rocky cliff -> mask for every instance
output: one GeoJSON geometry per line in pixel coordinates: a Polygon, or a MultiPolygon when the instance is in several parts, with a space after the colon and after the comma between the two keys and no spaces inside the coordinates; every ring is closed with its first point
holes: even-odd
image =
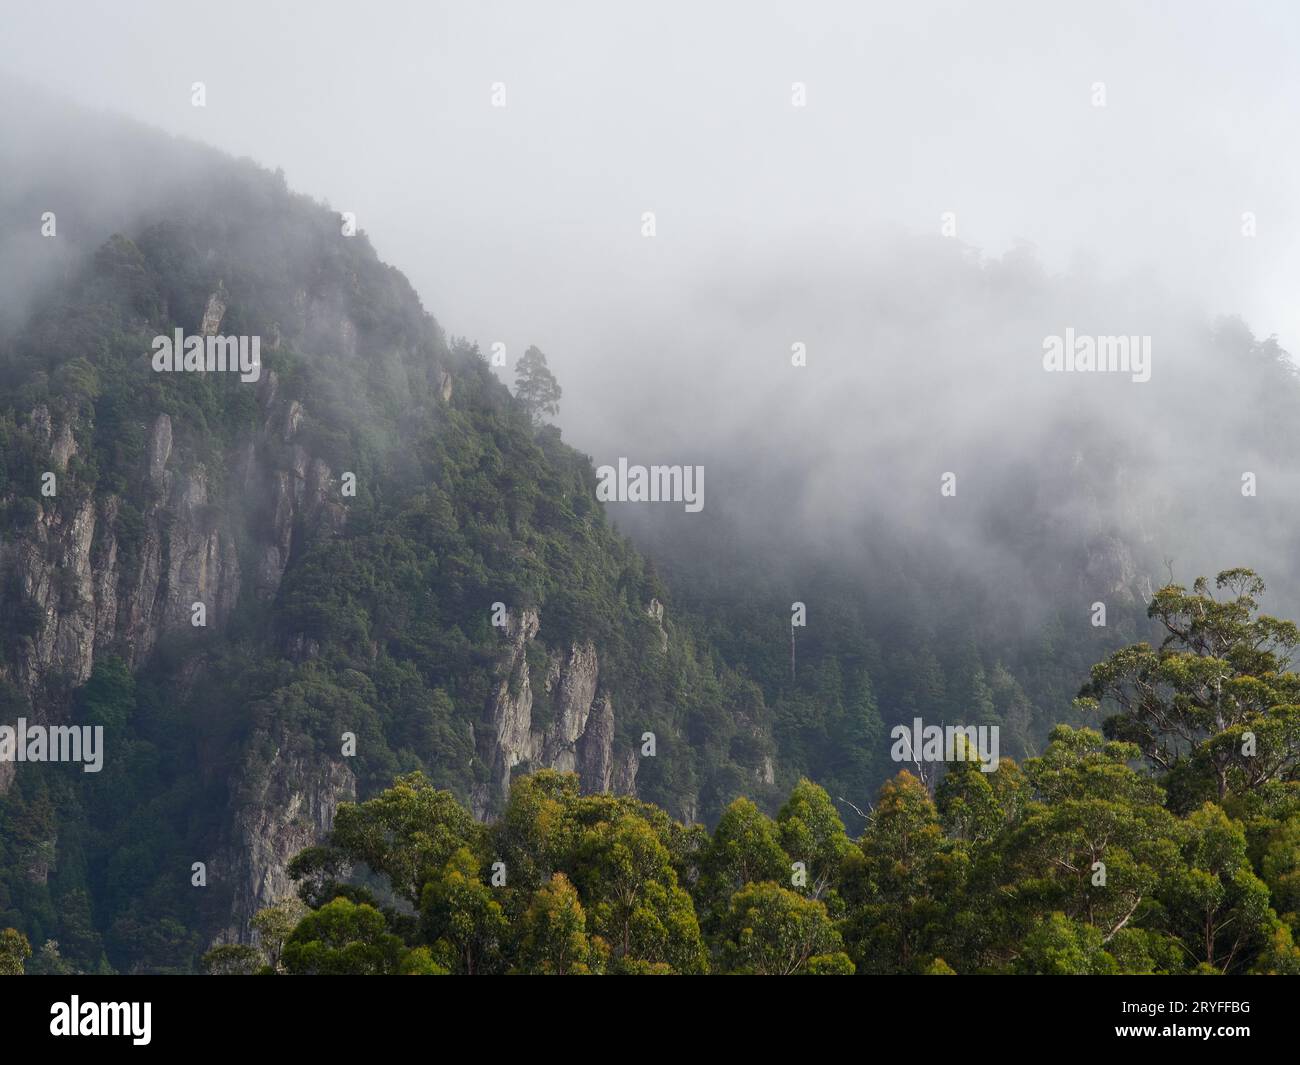
{"type": "Polygon", "coordinates": [[[600,658],[593,643],[573,644],[564,652],[547,651],[540,690],[535,691],[528,655],[542,625],[537,610],[508,611],[502,632],[504,645],[497,670],[498,682],[487,709],[488,726],[479,739],[478,752],[490,769],[490,781],[476,791],[472,805],[477,817],[485,818],[508,791],[512,772],[544,768],[577,773],[587,791],[635,794],[636,752],[615,752],[614,706],[610,694],[600,689],[600,658]]]}
{"type": "Polygon", "coordinates": [[[321,841],[331,829],[339,803],[357,799],[356,778],[342,760],[323,759],[313,745],[280,729],[273,734],[260,734],[250,746],[231,783],[233,793],[229,842],[213,871],[230,889],[229,907],[216,916],[226,924],[215,938],[222,942],[252,942],[253,934],[248,921],[261,909],[292,895],[296,886],[286,872],[290,861],[302,850],[321,841]]]}
{"type": "Polygon", "coordinates": [[[286,189],[281,176],[216,158],[188,187],[152,206],[50,285],[13,335],[0,335],[0,719],[106,723],[104,773],[84,776],[38,765],[0,762],[0,909],[39,940],[59,937],[85,967],[104,963],[140,971],[192,971],[209,942],[249,939],[249,918],[294,889],[286,870],[293,855],[327,835],[340,803],[367,798],[416,769],[488,818],[502,807],[513,774],[547,767],[575,773],[584,791],[640,795],[681,815],[698,810],[704,774],[732,760],[729,692],[710,653],[698,653],[687,628],[666,625],[662,583],[597,504],[591,461],[564,444],[555,428],[534,426],[473,344],[448,340],[400,273],[381,262],[363,235],[343,235],[335,213],[286,189]],[[217,371],[156,372],[149,355],[156,336],[259,337],[263,363],[255,382],[217,371]],[[656,759],[643,758],[636,739],[649,730],[660,740],[656,759]],[[510,604],[502,627],[488,620],[496,602],[510,604]],[[208,870],[203,890],[190,882],[195,861],[208,870]]]}
{"type": "MultiPolygon", "coordinates": [[[[9,660],[0,664],[0,678],[14,680],[39,717],[56,710],[47,681],[76,686],[88,679],[97,656],[117,654],[134,667],[143,664],[164,637],[202,627],[221,628],[236,608],[251,573],[251,591],[265,600],[275,595],[298,538],[339,532],[346,518],[334,472],[295,440],[302,418],[302,403],[281,396],[275,372],[266,373],[257,386],[258,428],[231,462],[217,469],[191,455],[176,453],[171,416],[158,413],[150,426],[144,458],[136,472],[148,502],[125,520],[123,499],[118,494],[88,495],[67,468],[77,451],[77,438],[93,435],[93,428],[73,418],[54,419],[43,404],[29,412],[26,429],[53,476],[52,494],[42,497],[28,521],[11,523],[0,543],[0,571],[11,576],[0,592],[0,608],[21,609],[35,619],[30,632],[12,647],[9,660]],[[195,604],[203,604],[203,626],[195,626],[195,604]],[[248,498],[262,501],[256,508],[239,505],[248,498]]],[[[205,327],[220,312],[224,307],[213,294],[204,312],[205,327]]]]}

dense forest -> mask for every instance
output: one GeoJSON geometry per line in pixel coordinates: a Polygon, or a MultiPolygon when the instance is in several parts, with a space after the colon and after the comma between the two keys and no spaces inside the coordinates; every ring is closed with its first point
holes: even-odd
{"type": "MultiPolygon", "coordinates": [[[[1300,856],[1294,626],[1258,614],[1262,584],[1248,570],[1136,596],[1138,561],[1112,531],[1092,583],[1053,576],[1032,597],[903,534],[864,535],[846,567],[777,539],[768,553],[732,530],[724,501],[693,531],[621,529],[597,500],[593,463],[548,423],[560,395],[536,347],[524,355],[533,379],[513,395],[477,342],[445,335],[408,282],[332,209],[289,190],[283,175],[133,127],[110,139],[64,140],[87,153],[130,142],[149,169],[146,193],[67,190],[60,247],[0,240],[0,262],[31,265],[0,309],[0,720],[102,726],[107,741],[102,773],[62,764],[0,765],[0,967],[29,973],[358,972],[863,972],[1295,972],[1300,856]],[[153,371],[151,340],[174,331],[261,337],[261,377],[153,371]],[[999,765],[899,763],[891,730],[914,719],[999,729],[999,765]],[[1110,608],[1105,626],[1089,618],[1096,597],[1110,608]],[[808,625],[791,625],[794,604],[808,605],[808,625]]],[[[1058,534],[1020,468],[1009,469],[1021,496],[989,494],[986,535],[1019,559],[1058,534]]],[[[1281,408],[1296,388],[1274,345],[1231,333],[1232,371],[1281,408]]],[[[24,232],[49,187],[36,182],[0,189],[0,233],[24,232]]],[[[1004,286],[1005,267],[970,264],[973,286],[1004,286]]],[[[0,144],[19,164],[25,139],[0,124],[0,144]]],[[[1085,431],[1059,444],[1062,464],[1090,440],[1085,431]]],[[[1052,564],[1074,576],[1086,568],[1066,550],[1052,564]]],[[[753,505],[781,496],[764,484],[753,505]]]]}
{"type": "Polygon", "coordinates": [[[1300,675],[1284,668],[1300,637],[1295,625],[1257,613],[1262,582],[1248,570],[1219,574],[1216,596],[1206,583],[1161,589],[1149,609],[1167,635],[1162,644],[1125,647],[1096,666],[1080,698],[1086,709],[1111,708],[1101,730],[1057,727],[1043,755],[985,773],[977,761],[951,764],[933,794],[907,769],[881,787],[861,837],[852,840],[825,789],[801,779],[772,818],[745,797],[731,801],[712,830],[675,821],[651,803],[602,795],[581,796],[574,776],[545,771],[516,779],[501,818],[485,826],[418,772],[360,805],[343,807],[327,844],[302,853],[293,863],[300,897],[260,912],[261,945],[217,947],[204,958],[209,971],[305,974],[699,974],[1003,973],[1040,974],[1300,973],[1300,744],[1300,675]],[[366,870],[365,880],[339,881],[346,870],[366,870]]]}

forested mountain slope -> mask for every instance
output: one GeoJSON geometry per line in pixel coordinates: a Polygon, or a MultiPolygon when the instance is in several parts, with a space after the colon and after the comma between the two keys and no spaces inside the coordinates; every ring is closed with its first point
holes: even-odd
{"type": "Polygon", "coordinates": [[[639,554],[611,530],[595,498],[593,469],[551,429],[536,431],[472,344],[449,342],[399,272],[379,262],[364,235],[344,236],[339,214],[289,192],[280,176],[214,155],[121,233],[114,233],[34,298],[0,355],[0,546],[3,709],[6,719],[104,725],[105,768],[3,764],[0,917],[84,966],[188,969],[213,934],[247,936],[246,918],[287,891],[286,860],[328,828],[339,801],[370,794],[417,767],[486,816],[500,807],[513,770],[550,766],[578,771],[587,789],[638,793],[687,818],[716,816],[719,799],[761,775],[770,747],[759,694],[664,613],[665,592],[639,554]],[[151,366],[154,336],[260,336],[263,364],[255,382],[231,373],[158,373],[151,366]],[[191,889],[192,862],[206,862],[207,890],[191,889]],[[655,736],[654,757],[641,756],[644,733],[655,736]]]}
{"type": "MultiPolygon", "coordinates": [[[[293,894],[290,860],[330,835],[341,803],[369,801],[415,770],[464,811],[453,820],[472,861],[490,864],[491,822],[520,794],[555,803],[554,817],[591,827],[608,813],[650,818],[703,925],[671,963],[677,971],[708,967],[735,885],[700,888],[687,853],[742,795],[770,814],[815,783],[855,839],[882,784],[898,771],[888,728],[912,720],[999,726],[1004,759],[1042,754],[1054,724],[1090,719],[1069,704],[1097,660],[1152,631],[1144,610],[1158,550],[1151,530],[1096,522],[1078,535],[1012,463],[961,535],[984,537],[997,564],[983,570],[944,556],[940,521],[924,514],[925,535],[855,520],[832,530],[836,551],[794,551],[778,466],[710,458],[710,506],[660,527],[630,521],[641,550],[619,532],[598,500],[592,460],[531,419],[472,342],[448,338],[407,281],[332,209],[291,191],[281,175],[156,133],[32,100],[0,121],[0,145],[15,179],[0,189],[0,261],[17,280],[0,295],[0,722],[102,726],[103,768],[0,761],[0,923],[59,950],[32,964],[126,971],[195,971],[213,941],[251,941],[253,915],[293,894]],[[155,339],[181,336],[259,338],[258,373],[156,371],[155,339]],[[998,586],[1010,559],[1054,559],[1054,577],[998,586]],[[25,128],[65,123],[59,158],[39,157],[25,128]],[[519,792],[518,777],[543,768],[575,773],[519,792]],[[1093,599],[1108,602],[1107,626],[1090,623],[1093,599]],[[808,605],[809,625],[791,629],[793,603],[808,605]],[[57,216],[57,236],[38,237],[45,211],[57,216]]],[[[1271,412],[1284,409],[1295,386],[1275,348],[1233,333],[1233,368],[1271,412]]],[[[1051,462],[1073,469],[1078,444],[1091,447],[1082,477],[1100,497],[1109,491],[1106,442],[1084,421],[1060,426],[1051,462]]],[[[1127,751],[1062,739],[1080,764],[1119,765],[1127,751]]],[[[875,968],[858,932],[840,935],[857,966],[875,968]]],[[[1261,434],[1261,450],[1284,446],[1291,428],[1261,434]]],[[[582,879],[577,856],[542,864],[582,879]]],[[[912,809],[911,784],[889,793],[912,809]]]]}

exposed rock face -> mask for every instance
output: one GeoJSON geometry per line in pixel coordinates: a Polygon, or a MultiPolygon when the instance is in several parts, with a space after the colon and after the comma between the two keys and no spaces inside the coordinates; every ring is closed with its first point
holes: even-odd
{"type": "MultiPolygon", "coordinates": [[[[195,428],[156,410],[144,421],[136,468],[122,471],[131,489],[121,495],[89,490],[69,468],[94,429],[71,415],[39,405],[18,428],[37,443],[39,468],[57,474],[57,493],[17,510],[0,542],[0,612],[24,619],[24,634],[0,661],[0,678],[12,682],[31,703],[30,717],[40,721],[67,717],[66,690],[88,680],[97,660],[117,655],[134,670],[144,665],[168,636],[193,635],[192,604],[204,604],[208,631],[220,632],[236,612],[242,596],[271,601],[307,538],[327,537],[343,530],[347,515],[338,476],[310,445],[313,412],[291,394],[294,387],[268,368],[240,399],[256,398],[249,421],[217,459],[208,458],[191,444],[195,428]]],[[[203,925],[229,941],[249,941],[249,918],[295,891],[286,869],[293,856],[328,834],[340,803],[357,798],[357,781],[346,759],[329,755],[280,725],[263,723],[229,765],[230,750],[200,755],[203,772],[230,779],[230,806],[202,852],[213,887],[203,925]]],[[[535,610],[510,616],[500,666],[500,683],[484,710],[488,728],[478,728],[478,754],[491,768],[491,781],[474,800],[476,814],[486,817],[504,798],[514,767],[550,767],[577,772],[586,790],[635,790],[637,752],[615,750],[615,706],[600,688],[600,661],[592,642],[545,650],[536,642],[542,621],[535,610]]],[[[359,330],[336,299],[296,294],[284,335],[296,350],[325,347],[356,355],[359,330]]],[[[206,677],[206,657],[200,640],[171,671],[177,700],[206,677]]],[[[220,286],[206,298],[199,328],[203,336],[219,334],[230,299],[220,286]]],[[[34,852],[29,877],[43,881],[57,865],[56,839],[34,852]]],[[[315,656],[320,646],[305,634],[286,634],[284,652],[295,662],[315,656]]],[[[26,768],[0,762],[0,794],[26,768]]],[[[439,367],[438,385],[444,402],[452,400],[452,375],[439,367]]]]}
{"type": "MultiPolygon", "coordinates": [[[[577,770],[577,742],[586,735],[593,708],[599,671],[597,654],[593,644],[573,645],[564,664],[548,674],[546,693],[551,699],[554,710],[551,723],[541,735],[540,761],[542,765],[568,772],[577,770]]],[[[601,701],[608,704],[608,696],[601,701]]]]}
{"type": "MultiPolygon", "coordinates": [[[[296,426],[294,418],[269,410],[260,439],[250,443],[241,475],[214,496],[208,470],[199,463],[175,469],[170,417],[159,414],[150,434],[144,473],[156,491],[128,553],[120,549],[122,500],[85,498],[72,507],[56,498],[39,507],[31,527],[0,546],[0,567],[16,575],[21,597],[36,607],[42,620],[36,632],[18,651],[12,679],[35,702],[34,711],[40,715],[40,690],[43,677],[59,673],[80,684],[89,678],[97,654],[118,653],[133,667],[141,664],[165,633],[189,628],[193,603],[204,603],[208,626],[222,626],[238,602],[241,569],[248,564],[255,570],[259,594],[274,595],[293,551],[295,530],[333,531],[341,528],[346,514],[340,499],[332,498],[333,478],[329,467],[297,446],[275,447],[272,424],[296,426]],[[250,514],[241,530],[240,508],[212,505],[230,496],[269,499],[269,505],[250,514]],[[253,559],[239,558],[240,533],[253,545],[253,559]]],[[[52,461],[65,438],[62,429],[49,437],[52,461]]]]}
{"type": "Polygon", "coordinates": [[[173,437],[171,418],[166,414],[160,414],[154,425],[148,450],[149,477],[152,484],[159,486],[163,485],[166,466],[171,454],[173,437]]]}
{"type": "Polygon", "coordinates": [[[21,597],[38,608],[43,621],[35,634],[20,646],[13,678],[21,690],[31,695],[46,670],[61,670],[82,682],[89,676],[96,625],[96,605],[93,600],[94,578],[90,557],[96,517],[94,502],[87,500],[66,515],[53,508],[40,507],[33,525],[24,538],[0,547],[6,569],[17,577],[21,597]]]}
{"type": "Polygon", "coordinates": [[[668,634],[664,626],[664,606],[657,598],[652,598],[646,609],[647,616],[653,620],[658,629],[661,650],[666,651],[668,646],[669,640],[668,634]]]}
{"type": "Polygon", "coordinates": [[[211,294],[206,304],[200,327],[200,334],[205,337],[217,335],[227,307],[225,296],[224,287],[219,287],[218,291],[211,294]]]}
{"type": "Polygon", "coordinates": [[[579,771],[581,784],[585,790],[595,792],[609,792],[613,783],[614,754],[613,750],[614,728],[614,711],[609,697],[605,694],[592,709],[587,728],[581,738],[578,752],[580,765],[579,771]]]}
{"type": "MultiPolygon", "coordinates": [[[[171,294],[192,292],[187,283],[136,307],[123,297],[120,332],[138,331],[140,365],[148,365],[148,335],[181,322],[206,337],[260,322],[291,372],[282,379],[268,366],[254,384],[222,378],[237,390],[237,403],[208,394],[201,409],[147,387],[131,392],[130,423],[93,425],[70,393],[51,389],[48,404],[16,413],[4,436],[20,443],[37,471],[56,475],[53,497],[27,484],[3,488],[4,527],[0,529],[0,616],[16,635],[0,656],[0,676],[31,704],[25,714],[37,722],[69,719],[69,691],[89,679],[97,662],[120,656],[133,671],[154,660],[177,706],[218,667],[207,637],[220,633],[250,600],[272,601],[308,541],[342,532],[348,516],[339,474],[323,457],[347,454],[330,435],[337,427],[331,406],[310,359],[329,353],[365,362],[399,396],[404,380],[419,380],[418,398],[428,404],[430,373],[444,402],[452,401],[452,373],[440,364],[436,342],[417,329],[418,302],[391,333],[353,310],[358,289],[314,280],[294,292],[290,305],[240,306],[235,272],[230,290],[208,284],[175,309],[171,294]],[[84,458],[98,459],[101,476],[95,485],[81,474],[84,458]],[[195,602],[205,607],[206,633],[190,624],[195,602]],[[94,448],[109,433],[121,451],[94,448]]],[[[293,856],[328,835],[340,803],[357,799],[358,783],[349,761],[277,722],[273,708],[231,726],[195,741],[195,763],[205,787],[229,780],[229,804],[186,832],[208,869],[202,928],[226,940],[249,941],[249,918],[295,891],[286,869],[293,856]]],[[[610,761],[612,708],[603,703],[604,730],[584,739],[597,697],[599,666],[594,645],[578,645],[540,658],[533,641],[541,621],[516,616],[500,694],[492,702],[493,733],[482,738],[496,772],[483,809],[496,802],[515,765],[553,765],[591,775],[587,759],[610,761]]],[[[35,883],[55,881],[68,833],[34,843],[21,871],[35,883]]],[[[267,629],[295,663],[319,655],[320,645],[307,634],[267,629]]],[[[0,761],[1,793],[32,766],[0,761]]],[[[213,707],[235,717],[247,707],[213,707]]],[[[244,612],[259,622],[269,611],[244,612]]]]}
{"type": "Polygon", "coordinates": [[[58,470],[66,470],[69,460],[76,452],[76,442],[69,425],[65,423],[60,426],[51,446],[51,457],[54,467],[58,470]]]}
{"type": "Polygon", "coordinates": [[[630,749],[620,755],[616,755],[612,771],[610,790],[616,794],[635,795],[637,774],[640,763],[640,758],[638,751],[630,749]]]}
{"type": "MultiPolygon", "coordinates": [[[[62,710],[50,703],[47,678],[78,685],[89,679],[97,656],[118,655],[134,669],[143,663],[166,634],[191,631],[192,604],[203,603],[209,629],[224,626],[238,604],[243,572],[251,571],[256,596],[273,597],[301,537],[327,535],[342,529],[347,515],[332,470],[295,441],[304,416],[301,403],[281,398],[275,373],[267,372],[258,384],[259,428],[225,467],[212,470],[176,446],[170,416],[159,413],[150,428],[139,475],[149,488],[147,504],[137,510],[116,495],[86,496],[62,473],[75,450],[79,424],[57,419],[42,405],[31,411],[27,428],[48,454],[56,485],[55,497],[43,497],[28,525],[17,527],[0,544],[0,574],[11,574],[8,584],[0,581],[0,607],[14,604],[35,620],[34,630],[17,642],[9,662],[0,661],[0,678],[11,681],[31,702],[30,716],[39,721],[58,717],[62,710]],[[7,595],[20,602],[4,604],[7,595]]],[[[210,297],[204,323],[225,313],[224,299],[219,292],[210,297]]],[[[0,794],[7,790],[18,768],[7,762],[0,769],[0,794]]]]}
{"type": "Polygon", "coordinates": [[[1142,597],[1138,567],[1129,544],[1115,535],[1096,536],[1086,544],[1082,570],[1082,585],[1097,594],[1115,597],[1119,601],[1132,603],[1142,597]]]}
{"type": "Polygon", "coordinates": [[[355,322],[348,316],[339,300],[328,293],[309,294],[306,289],[298,289],[292,299],[293,319],[287,324],[287,333],[307,349],[332,350],[349,357],[355,357],[358,353],[359,333],[355,322]]]}
{"type": "Polygon", "coordinates": [[[346,763],[326,758],[308,744],[299,744],[282,733],[258,738],[232,784],[233,803],[230,846],[217,871],[234,888],[229,925],[221,938],[231,942],[251,942],[249,920],[260,910],[293,894],[296,886],[287,874],[287,865],[298,852],[322,839],[331,829],[339,803],[356,799],[356,780],[346,763]]]}
{"type": "Polygon", "coordinates": [[[474,794],[472,804],[476,816],[485,819],[508,793],[512,772],[518,766],[578,772],[584,790],[605,792],[615,789],[632,794],[635,783],[635,751],[631,771],[620,757],[616,771],[614,709],[608,694],[599,691],[599,658],[593,643],[574,644],[564,654],[548,650],[542,690],[535,693],[527,654],[542,625],[537,610],[507,613],[505,632],[506,645],[498,668],[500,680],[486,710],[487,728],[478,730],[479,755],[490,767],[492,783],[474,794]]]}
{"type": "MultiPolygon", "coordinates": [[[[527,655],[528,645],[539,629],[540,620],[536,610],[507,613],[505,633],[507,646],[503,654],[500,669],[502,676],[489,710],[488,719],[490,727],[487,749],[482,753],[492,770],[499,794],[508,790],[511,769],[532,756],[531,734],[532,692],[527,655]]],[[[484,803],[490,796],[483,796],[484,803]]]]}

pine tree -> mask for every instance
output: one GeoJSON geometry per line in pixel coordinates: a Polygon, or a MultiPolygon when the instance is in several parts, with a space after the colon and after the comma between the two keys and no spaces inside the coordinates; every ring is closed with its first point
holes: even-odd
{"type": "Polygon", "coordinates": [[[534,426],[540,425],[544,415],[556,416],[563,391],[548,367],[546,356],[535,346],[530,346],[516,364],[516,397],[523,406],[534,426]]]}

